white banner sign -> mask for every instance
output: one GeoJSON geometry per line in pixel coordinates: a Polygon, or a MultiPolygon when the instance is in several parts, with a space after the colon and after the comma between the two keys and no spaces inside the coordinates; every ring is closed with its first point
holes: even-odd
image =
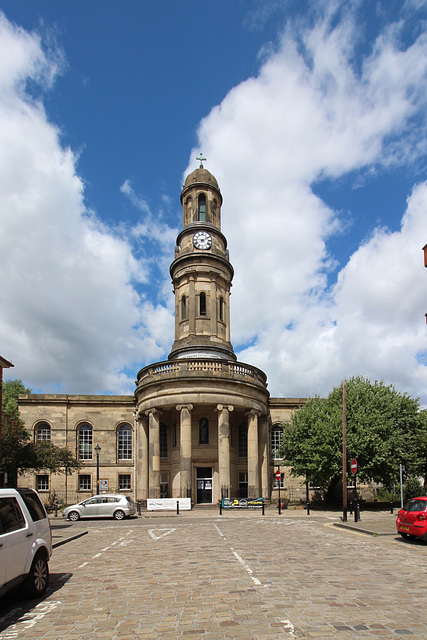
{"type": "Polygon", "coordinates": [[[191,510],[191,498],[165,498],[163,499],[147,499],[147,510],[151,510],[155,511],[162,510],[172,510],[176,511],[177,507],[177,502],[179,502],[179,510],[191,510]]]}

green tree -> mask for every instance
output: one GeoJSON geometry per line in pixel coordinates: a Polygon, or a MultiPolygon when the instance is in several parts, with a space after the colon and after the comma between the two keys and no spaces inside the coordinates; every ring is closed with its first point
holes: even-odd
{"type": "Polygon", "coordinates": [[[19,394],[31,393],[31,390],[26,388],[23,384],[21,380],[8,380],[3,382],[2,389],[2,418],[1,441],[1,457],[0,468],[2,472],[6,472],[8,476],[8,484],[15,487],[17,483],[18,469],[20,468],[24,470],[28,468],[27,464],[31,464],[29,457],[30,452],[27,447],[31,437],[19,415],[18,404],[18,398],[19,394]]]}
{"type": "Polygon", "coordinates": [[[37,471],[44,470],[53,473],[64,473],[69,476],[74,469],[79,469],[81,465],[70,450],[66,447],[58,447],[49,442],[34,442],[19,415],[18,402],[18,395],[31,393],[31,390],[25,387],[21,380],[10,380],[3,383],[2,402],[1,466],[1,471],[8,473],[8,486],[16,486],[18,474],[30,470],[37,471]]]}
{"type": "MultiPolygon", "coordinates": [[[[418,400],[396,391],[392,384],[388,386],[381,382],[372,383],[363,377],[352,377],[346,384],[347,458],[355,457],[358,462],[358,478],[362,481],[375,480],[390,488],[399,477],[399,463],[404,464],[407,475],[414,475],[425,469],[426,451],[422,443],[427,433],[425,416],[420,412],[418,400]]],[[[343,389],[341,385],[332,390],[327,398],[316,397],[309,399],[305,405],[294,414],[290,425],[285,427],[281,453],[292,468],[292,475],[306,476],[309,482],[326,490],[326,499],[331,497],[342,478],[342,434],[343,412],[343,389]]]]}
{"type": "Polygon", "coordinates": [[[15,380],[11,380],[3,381],[2,392],[2,411],[10,414],[11,413],[19,417],[18,402],[18,396],[21,394],[31,394],[31,389],[25,387],[21,379],[17,379],[15,380]]]}

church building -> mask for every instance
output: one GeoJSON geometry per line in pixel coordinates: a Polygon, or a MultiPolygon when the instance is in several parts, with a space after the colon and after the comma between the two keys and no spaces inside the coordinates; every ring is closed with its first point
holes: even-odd
{"type": "Polygon", "coordinates": [[[74,475],[40,473],[20,477],[20,484],[33,487],[42,493],[53,493],[70,503],[101,491],[113,493],[125,492],[136,499],[189,497],[194,504],[212,504],[224,497],[275,499],[279,485],[275,475],[280,466],[282,495],[292,499],[292,492],[303,491],[301,481],[290,476],[277,453],[284,424],[290,420],[292,412],[304,403],[304,399],[271,398],[268,391],[266,374],[255,366],[237,361],[230,338],[230,293],[234,271],[230,261],[226,238],[221,230],[222,195],[216,179],[200,162],[200,166],[187,176],[181,195],[183,227],[177,237],[174,258],[170,267],[175,303],[175,337],[168,360],[146,366],[138,372],[134,396],[35,395],[20,396],[19,407],[21,416],[35,440],[49,441],[58,446],[67,446],[75,453],[82,466],[74,475]]]}

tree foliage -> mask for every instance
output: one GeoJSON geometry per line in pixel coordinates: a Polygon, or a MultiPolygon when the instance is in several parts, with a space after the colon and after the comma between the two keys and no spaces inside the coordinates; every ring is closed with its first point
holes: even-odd
{"type": "Polygon", "coordinates": [[[18,403],[18,396],[21,394],[31,394],[31,389],[25,387],[21,379],[17,379],[15,380],[8,380],[3,382],[2,391],[2,412],[19,416],[18,403]]]}
{"type": "MultiPolygon", "coordinates": [[[[407,475],[426,474],[427,415],[419,409],[419,401],[396,391],[392,384],[388,386],[381,382],[372,383],[363,377],[354,377],[346,382],[347,461],[356,458],[358,463],[358,478],[362,481],[374,480],[390,487],[399,479],[399,464],[404,464],[407,475]]],[[[305,405],[294,414],[290,425],[285,427],[281,449],[281,453],[291,467],[293,476],[306,476],[309,482],[324,489],[331,494],[342,477],[343,399],[343,384],[332,390],[327,398],[316,397],[309,399],[305,405]]]]}
{"type": "Polygon", "coordinates": [[[19,416],[18,401],[19,394],[31,393],[31,390],[25,387],[21,380],[8,380],[3,383],[2,398],[2,422],[1,445],[1,471],[8,473],[8,486],[16,486],[18,473],[23,473],[29,470],[36,471],[44,470],[53,473],[62,473],[71,474],[73,470],[79,469],[81,465],[70,450],[66,447],[59,447],[49,442],[34,442],[30,433],[25,427],[24,423],[19,416]]]}

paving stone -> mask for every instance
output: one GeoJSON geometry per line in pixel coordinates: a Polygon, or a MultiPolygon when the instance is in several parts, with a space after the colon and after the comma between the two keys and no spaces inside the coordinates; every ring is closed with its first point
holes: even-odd
{"type": "Polygon", "coordinates": [[[9,596],[0,603],[0,640],[84,640],[172,640],[187,638],[194,640],[218,640],[222,638],[253,640],[338,640],[370,638],[385,640],[409,637],[413,640],[427,640],[427,628],[421,594],[426,593],[425,546],[402,541],[393,535],[373,537],[333,526],[333,515],[308,516],[286,513],[286,519],[275,514],[263,519],[252,514],[196,515],[187,516],[156,518],[155,526],[144,517],[115,524],[108,521],[72,524],[74,531],[88,529],[89,535],[56,548],[51,561],[51,589],[40,605],[52,605],[43,616],[37,613],[37,603],[22,604],[18,597],[9,596]],[[155,528],[171,533],[154,540],[148,532],[155,528]],[[402,568],[408,578],[402,587],[402,568]],[[25,612],[32,620],[25,623],[25,612]]]}

